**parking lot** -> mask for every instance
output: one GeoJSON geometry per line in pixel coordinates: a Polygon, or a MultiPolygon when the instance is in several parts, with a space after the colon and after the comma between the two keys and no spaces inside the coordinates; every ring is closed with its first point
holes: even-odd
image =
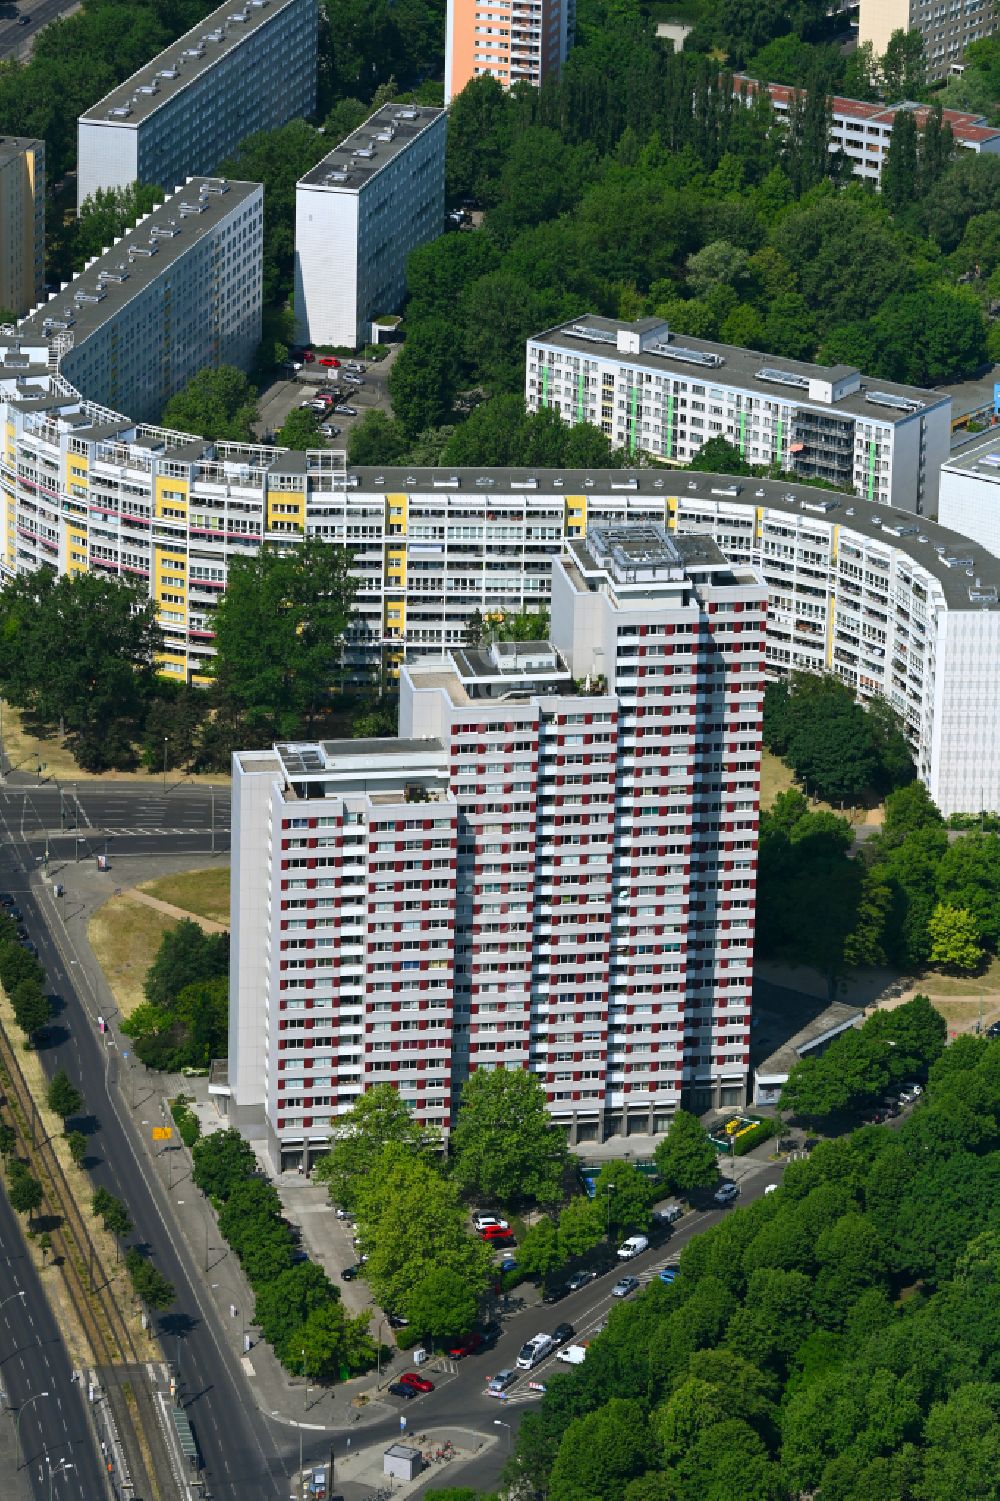
{"type": "MultiPolygon", "coordinates": [[[[328,420],[342,429],[341,435],[328,441],[335,447],[345,447],[351,429],[370,408],[379,409],[392,416],[387,384],[388,375],[400,345],[392,345],[381,361],[362,360],[366,367],[363,387],[344,385],[344,400],[358,412],[356,417],[331,413],[328,420]]],[[[257,436],[264,442],[272,441],[290,412],[322,388],[316,380],[302,380],[299,375],[319,370],[315,362],[293,377],[276,380],[262,391],[259,401],[260,420],[256,425],[257,436]]],[[[328,388],[338,390],[337,370],[330,370],[328,388]]],[[[354,356],[342,356],[342,368],[354,356]]]]}

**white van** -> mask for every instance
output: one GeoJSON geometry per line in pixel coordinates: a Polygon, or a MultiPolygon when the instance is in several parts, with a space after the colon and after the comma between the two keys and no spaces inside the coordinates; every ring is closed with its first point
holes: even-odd
{"type": "Polygon", "coordinates": [[[555,1349],[555,1342],[549,1334],[539,1333],[524,1344],[515,1362],[518,1368],[530,1370],[555,1349]]]}
{"type": "Polygon", "coordinates": [[[618,1249],[617,1255],[620,1260],[630,1260],[649,1248],[649,1240],[647,1236],[637,1234],[628,1237],[618,1249]]]}

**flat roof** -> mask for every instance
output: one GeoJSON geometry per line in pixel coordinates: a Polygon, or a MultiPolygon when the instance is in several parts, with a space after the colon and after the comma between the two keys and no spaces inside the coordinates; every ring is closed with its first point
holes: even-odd
{"type": "MultiPolygon", "coordinates": [[[[842,96],[831,96],[830,103],[834,117],[853,118],[879,124],[890,129],[898,113],[907,112],[914,115],[917,125],[922,128],[932,111],[931,105],[908,100],[889,105],[857,100],[842,96]]],[[[955,139],[983,142],[1000,136],[1000,129],[990,126],[985,117],[973,111],[942,109],[942,121],[950,126],[955,139]]],[[[763,83],[744,74],[734,76],[734,86],[745,86],[750,95],[762,87],[767,90],[773,102],[789,107],[792,97],[802,91],[786,85],[770,82],[763,83]]]]}
{"type": "Polygon", "coordinates": [[[717,357],[722,364],[701,366],[651,349],[634,353],[619,351],[615,341],[619,332],[646,332],[663,324],[664,320],[648,319],[633,323],[587,313],[529,338],[532,344],[563,349],[592,358],[606,358],[614,362],[715,385],[730,385],[776,400],[781,399],[827,413],[847,413],[874,421],[904,421],[917,413],[866,399],[866,393],[913,402],[924,410],[949,402],[951,398],[939,392],[863,376],[858,390],[829,403],[811,400],[807,386],[796,389],[795,381],[838,381],[856,373],[851,366],[828,367],[684,335],[671,335],[667,346],[717,357]],[[760,378],[763,369],[788,377],[790,381],[760,378]],[[572,332],[575,328],[595,333],[597,338],[572,332]]]}
{"type": "Polygon", "coordinates": [[[5,135],[0,137],[0,165],[5,165],[10,161],[28,151],[43,147],[44,142],[37,138],[11,136],[5,135]]]}
{"type": "Polygon", "coordinates": [[[942,465],[942,471],[977,473],[982,477],[996,481],[1000,479],[1000,426],[983,435],[975,442],[971,442],[955,453],[942,465]]]}
{"type": "Polygon", "coordinates": [[[79,275],[17,326],[19,336],[45,338],[62,331],[45,325],[51,320],[62,322],[72,319],[71,331],[75,348],[133,300],[244,200],[262,191],[260,184],[201,177],[193,178],[87,266],[79,275]]]}
{"type": "Polygon", "coordinates": [[[397,103],[390,103],[381,107],[334,148],[299,180],[298,186],[339,191],[357,192],[374,176],[391,162],[429,126],[446,112],[441,108],[397,103]]]}
{"type": "Polygon", "coordinates": [[[80,116],[79,121],[133,129],[178,96],[187,87],[247,38],[288,7],[297,4],[300,0],[229,0],[204,18],[80,116]],[[127,114],[110,116],[112,110],[128,110],[127,114]]]}
{"type": "MultiPolygon", "coordinates": [[[[491,512],[502,520],[526,507],[550,498],[554,512],[561,517],[567,495],[586,497],[589,506],[598,506],[601,497],[620,498],[622,491],[665,506],[671,497],[745,509],[751,520],[758,506],[803,521],[819,521],[853,530],[867,539],[901,551],[938,580],[949,608],[966,609],[982,607],[969,599],[969,589],[977,577],[985,589],[1000,589],[1000,560],[968,538],[921,515],[896,507],[878,506],[856,496],[816,488],[805,483],[730,476],[653,466],[634,470],[459,469],[396,467],[348,469],[348,489],[375,494],[405,493],[413,497],[444,493],[460,497],[465,522],[474,521],[473,504],[478,504],[484,524],[491,512]],[[957,560],[972,559],[973,578],[957,560]]],[[[670,534],[679,542],[691,533],[670,534]]],[[[410,542],[411,555],[423,544],[410,542]]]]}

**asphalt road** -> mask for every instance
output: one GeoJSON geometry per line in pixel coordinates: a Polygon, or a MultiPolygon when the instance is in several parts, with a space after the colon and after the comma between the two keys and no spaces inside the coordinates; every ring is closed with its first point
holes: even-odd
{"type": "MultiPolygon", "coordinates": [[[[39,1501],[48,1496],[51,1467],[52,1495],[60,1501],[106,1501],[104,1478],[87,1423],[81,1384],[73,1381],[69,1358],[34,1265],[25,1249],[22,1234],[5,1194],[0,1193],[0,1348],[0,1386],[3,1396],[1,1423],[12,1428],[19,1410],[19,1437],[22,1469],[39,1501]]],[[[0,1477],[0,1494],[18,1493],[6,1490],[0,1477]]]]}
{"type": "Polygon", "coordinates": [[[15,896],[46,971],[51,991],[60,997],[52,1043],[41,1056],[49,1072],[62,1066],[82,1090],[97,1127],[93,1140],[93,1155],[100,1158],[90,1172],[96,1186],[104,1186],[127,1204],[140,1240],[149,1246],[156,1264],[176,1289],[176,1303],[159,1321],[168,1355],[179,1354],[182,1401],[192,1423],[215,1501],[269,1501],[287,1496],[288,1471],[269,1430],[248,1401],[245,1384],[232,1355],[219,1340],[210,1314],[206,1314],[200,1282],[172,1225],[162,1186],[155,1179],[147,1180],[139,1155],[108,1079],[110,1056],[74,985],[72,971],[27,880],[27,870],[34,862],[36,845],[22,841],[11,815],[18,799],[0,800],[0,883],[15,896]]]}
{"type": "Polygon", "coordinates": [[[24,0],[21,4],[4,3],[0,8],[0,58],[17,58],[23,61],[31,49],[38,31],[46,24],[78,8],[79,0],[24,0]],[[30,18],[30,25],[20,25],[16,18],[17,12],[30,18]]]}
{"type": "Polygon", "coordinates": [[[10,777],[1,791],[5,817],[13,835],[30,848],[37,863],[47,845],[53,857],[75,860],[118,850],[124,853],[223,853],[230,848],[230,793],[228,783],[214,788],[202,784],[171,782],[168,776],[166,793],[158,780],[143,784],[55,783],[49,780],[34,784],[10,777]]]}
{"type": "MultiPolygon", "coordinates": [[[[407,1400],[387,1396],[377,1402],[384,1416],[351,1431],[352,1447],[400,1438],[400,1416],[406,1417],[406,1437],[431,1428],[439,1435],[454,1427],[500,1437],[502,1441],[477,1461],[462,1466],[453,1480],[445,1467],[433,1482],[438,1485],[494,1485],[514,1441],[521,1418],[543,1395],[528,1384],[539,1383],[568,1368],[551,1355],[529,1372],[518,1371],[518,1378],[501,1400],[484,1394],[489,1378],[502,1368],[514,1368],[521,1346],[537,1332],[551,1332],[560,1322],[572,1323],[577,1341],[592,1338],[622,1301],[634,1302],[668,1262],[675,1260],[692,1236],[714,1224],[731,1211],[714,1207],[694,1210],[681,1221],[669,1238],[557,1303],[527,1307],[503,1319],[503,1333],[495,1348],[457,1361],[455,1372],[422,1371],[436,1383],[434,1392],[407,1400]],[[619,1275],[637,1275],[642,1286],[625,1300],[614,1299],[610,1293],[619,1275]],[[493,1434],[499,1420],[500,1435],[493,1434]]],[[[777,1163],[749,1167],[747,1158],[736,1169],[741,1188],[739,1204],[762,1196],[767,1185],[780,1183],[783,1167],[777,1163]]],[[[306,1444],[306,1458],[317,1463],[329,1453],[329,1439],[306,1444]]],[[[334,1442],[338,1454],[343,1452],[344,1437],[334,1442]]]]}

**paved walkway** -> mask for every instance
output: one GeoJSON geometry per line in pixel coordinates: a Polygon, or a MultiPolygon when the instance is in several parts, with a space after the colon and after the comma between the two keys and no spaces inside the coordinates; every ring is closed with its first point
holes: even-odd
{"type": "Polygon", "coordinates": [[[197,924],[207,933],[224,933],[229,931],[228,925],[204,917],[178,906],[155,897],[137,886],[133,886],[124,890],[122,894],[134,898],[152,909],[174,918],[191,920],[197,924]]]}

